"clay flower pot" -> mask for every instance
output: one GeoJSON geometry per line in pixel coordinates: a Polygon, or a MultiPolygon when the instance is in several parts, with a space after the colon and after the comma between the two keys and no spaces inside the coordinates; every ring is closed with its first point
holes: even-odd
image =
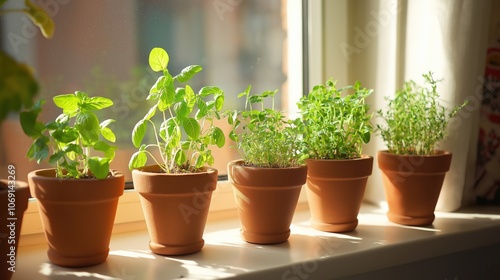
{"type": "Polygon", "coordinates": [[[203,235],[209,210],[212,192],[216,189],[218,170],[209,167],[205,172],[195,173],[171,174],[163,173],[158,166],[154,165],[132,170],[134,187],[139,194],[144,215],[150,238],[149,246],[152,252],[162,255],[181,255],[194,253],[200,251],[204,245],[203,235]]]}
{"type": "Polygon", "coordinates": [[[387,215],[390,221],[403,225],[422,226],[432,224],[435,218],[434,213],[436,205],[446,173],[449,169],[452,157],[451,153],[444,151],[436,151],[436,155],[424,156],[402,155],[392,154],[386,151],[380,151],[378,154],[378,163],[383,175],[383,180],[387,202],[389,209],[387,215]]]}
{"type": "Polygon", "coordinates": [[[305,184],[307,172],[307,166],[303,166],[290,168],[262,168],[250,167],[242,165],[242,160],[233,161],[228,164],[228,171],[229,179],[234,187],[234,194],[241,223],[241,236],[246,242],[260,244],[269,244],[280,243],[286,241],[290,234],[290,226],[295,210],[302,186],[305,184]]]}
{"type": "Polygon", "coordinates": [[[311,159],[305,160],[308,167],[307,184],[307,194],[311,215],[311,223],[314,228],[322,231],[331,232],[345,232],[354,230],[359,223],[357,218],[364,195],[367,179],[372,174],[373,157],[364,155],[360,159],[332,160],[311,159]]]}
{"type": "Polygon", "coordinates": [[[19,239],[24,213],[27,207],[30,194],[28,184],[22,181],[17,181],[14,176],[12,180],[0,180],[0,202],[1,207],[0,214],[1,225],[0,232],[0,259],[1,263],[0,268],[0,279],[10,279],[16,268],[16,264],[18,260],[17,255],[17,249],[19,246],[19,239]]]}
{"type": "Polygon", "coordinates": [[[119,172],[113,171],[114,176],[102,180],[96,179],[63,179],[55,178],[55,169],[44,169],[28,173],[28,179],[31,193],[37,200],[40,215],[45,231],[45,235],[49,245],[48,254],[49,260],[56,265],[71,267],[89,266],[104,262],[108,255],[110,242],[118,201],[124,190],[124,175],[119,172]]]}

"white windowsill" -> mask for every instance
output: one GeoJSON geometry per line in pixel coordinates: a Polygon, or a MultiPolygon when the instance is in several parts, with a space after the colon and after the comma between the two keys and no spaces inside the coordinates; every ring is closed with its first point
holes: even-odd
{"type": "Polygon", "coordinates": [[[492,209],[483,208],[465,209],[459,213],[436,213],[437,218],[431,227],[410,227],[397,225],[388,221],[383,210],[370,205],[363,205],[359,218],[359,226],[355,231],[343,234],[326,233],[312,229],[308,223],[309,213],[302,203],[295,215],[289,240],[281,244],[264,246],[245,243],[239,237],[239,219],[233,218],[209,222],[204,237],[206,243],[201,252],[185,256],[169,257],[152,254],[148,248],[149,239],[146,230],[114,234],[110,246],[110,253],[106,262],[96,266],[71,269],[56,266],[49,263],[46,254],[46,244],[19,247],[17,267],[13,279],[200,279],[218,279],[227,278],[250,279],[333,279],[346,277],[350,279],[448,279],[467,279],[473,275],[475,279],[499,279],[494,277],[500,275],[500,208],[496,207],[492,209]],[[478,214],[489,209],[491,214],[478,214]]]}

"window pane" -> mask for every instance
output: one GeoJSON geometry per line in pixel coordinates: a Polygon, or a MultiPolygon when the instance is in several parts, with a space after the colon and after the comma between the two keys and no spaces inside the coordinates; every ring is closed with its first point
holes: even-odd
{"type": "MultiPolygon", "coordinates": [[[[127,179],[131,180],[127,165],[131,154],[136,151],[131,142],[131,132],[136,122],[146,114],[151,104],[146,100],[149,90],[159,75],[148,68],[148,52],[154,47],[163,47],[170,55],[169,69],[174,76],[186,66],[198,63],[204,70],[188,83],[196,90],[206,85],[217,85],[226,92],[226,109],[241,108],[245,102],[236,96],[250,84],[254,93],[278,89],[281,94],[277,101],[277,106],[286,111],[287,97],[286,43],[287,33],[286,0],[261,0],[249,1],[227,0],[152,1],[90,0],[84,1],[40,1],[48,3],[45,7],[55,22],[56,30],[53,38],[45,39],[23,14],[9,14],[2,17],[2,49],[20,60],[32,65],[41,87],[38,97],[47,100],[43,115],[45,121],[55,118],[60,112],[51,102],[52,96],[63,93],[71,93],[77,90],[111,98],[115,105],[103,112],[101,119],[112,118],[118,121],[110,127],[116,132],[119,149],[113,167],[126,173],[127,179]],[[12,34],[19,39],[14,42],[12,34]]],[[[228,161],[239,157],[237,150],[226,145],[223,149],[215,149],[215,166],[221,175],[226,174],[226,165],[228,161]]],[[[27,147],[23,147],[24,151],[5,154],[3,163],[14,163],[27,171],[40,167],[29,163],[23,158],[27,147]]],[[[8,141],[3,141],[2,150],[8,151],[8,141]]],[[[222,121],[226,134],[229,127],[222,121]]],[[[22,3],[8,3],[14,7],[22,3]]]]}

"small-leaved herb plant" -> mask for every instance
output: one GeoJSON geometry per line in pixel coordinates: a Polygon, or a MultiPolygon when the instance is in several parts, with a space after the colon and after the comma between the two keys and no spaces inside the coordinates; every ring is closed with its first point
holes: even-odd
{"type": "Polygon", "coordinates": [[[279,168],[300,166],[303,162],[302,156],[299,152],[300,140],[296,121],[288,120],[285,117],[284,112],[275,109],[275,103],[274,99],[277,91],[266,91],[260,94],[251,95],[250,91],[252,86],[248,86],[246,90],[238,95],[239,98],[243,97],[246,98],[245,106],[244,110],[234,110],[227,112],[228,117],[228,121],[232,128],[229,137],[236,142],[237,147],[243,158],[244,164],[247,166],[269,168],[279,168]],[[265,108],[265,98],[271,98],[272,101],[271,108],[265,108]]]}
{"type": "Polygon", "coordinates": [[[115,155],[116,148],[107,142],[115,142],[116,138],[114,132],[107,126],[115,121],[111,119],[100,122],[95,112],[114,105],[110,99],[103,97],[90,97],[85,92],[77,91],[73,94],[64,94],[53,97],[53,103],[64,111],[54,121],[50,121],[45,124],[37,120],[45,101],[37,101],[30,111],[21,112],[20,118],[23,131],[34,140],[27,153],[28,159],[34,159],[39,163],[48,157],[48,162],[55,167],[57,178],[93,178],[104,179],[111,175],[109,165],[115,155]],[[96,152],[103,155],[95,156],[96,152]]]}
{"type": "Polygon", "coordinates": [[[303,142],[302,151],[308,158],[315,159],[349,159],[362,157],[362,145],[369,142],[373,127],[371,123],[372,114],[369,111],[370,107],[365,103],[366,99],[374,90],[363,88],[360,83],[356,82],[353,86],[348,86],[338,89],[336,86],[336,82],[331,79],[326,82],[326,84],[315,85],[308,95],[302,97],[297,104],[301,114],[301,132],[303,136],[303,142]],[[353,90],[351,94],[342,94],[346,90],[353,90]]]}
{"type": "Polygon", "coordinates": [[[203,68],[198,65],[192,65],[185,68],[176,76],[172,76],[167,69],[169,61],[168,53],[163,48],[152,48],[149,57],[149,65],[153,71],[162,73],[150,90],[147,99],[157,101],[146,114],[135,126],[132,133],[132,141],[135,147],[139,149],[130,159],[129,166],[130,170],[145,166],[149,155],[165,173],[189,173],[200,172],[207,166],[213,165],[214,159],[209,146],[214,145],[220,148],[225,145],[225,136],[221,128],[215,126],[214,120],[220,119],[220,113],[224,104],[224,93],[220,88],[213,86],[205,86],[195,93],[190,85],[175,88],[175,82],[184,83],[188,81],[203,68]],[[153,129],[155,142],[148,144],[142,143],[146,134],[148,126],[153,129]],[[156,113],[160,115],[161,123],[156,123],[152,120],[156,113]],[[156,149],[159,155],[158,159],[149,149],[156,149]]]}
{"type": "Polygon", "coordinates": [[[435,80],[431,72],[423,75],[427,87],[419,85],[413,80],[405,82],[403,88],[397,91],[395,95],[392,99],[386,98],[388,102],[387,110],[377,110],[377,115],[383,119],[384,124],[377,125],[377,129],[382,137],[390,153],[409,155],[430,155],[434,154],[436,145],[444,139],[446,135],[446,129],[450,121],[462,107],[466,105],[467,101],[451,110],[447,110],[439,101],[439,95],[437,91],[437,84],[440,80],[435,80]]]}

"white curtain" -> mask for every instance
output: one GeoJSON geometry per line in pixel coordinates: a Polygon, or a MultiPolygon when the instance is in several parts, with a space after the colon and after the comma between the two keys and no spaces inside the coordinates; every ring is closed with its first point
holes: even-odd
{"type": "MultiPolygon", "coordinates": [[[[322,5],[323,31],[323,39],[321,43],[324,59],[321,65],[311,65],[312,68],[321,67],[321,71],[311,71],[319,74],[310,78],[311,86],[332,77],[338,80],[339,85],[351,84],[358,80],[365,86],[374,89],[370,102],[374,111],[385,106],[384,96],[390,96],[407,80],[411,79],[422,83],[422,74],[432,70],[435,77],[443,79],[438,88],[442,99],[450,108],[468,99],[470,103],[450,127],[449,136],[440,147],[453,153],[452,167],[446,176],[437,209],[443,211],[453,211],[471,202],[470,191],[474,178],[478,129],[478,113],[488,38],[489,24],[492,2],[487,0],[335,0],[325,0],[322,5]]],[[[383,205],[385,198],[381,175],[376,163],[366,191],[366,200],[383,205]]],[[[365,153],[375,156],[378,151],[386,148],[380,137],[374,134],[370,143],[364,149],[365,153]]],[[[375,123],[380,120],[374,118],[375,123]]]]}

